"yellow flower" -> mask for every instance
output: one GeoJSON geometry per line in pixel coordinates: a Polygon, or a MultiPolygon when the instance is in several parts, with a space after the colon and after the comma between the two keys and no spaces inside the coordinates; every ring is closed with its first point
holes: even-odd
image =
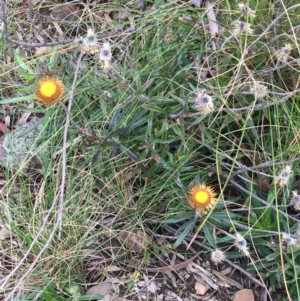
{"type": "Polygon", "coordinates": [[[216,202],[217,201],[216,194],[211,186],[208,186],[202,183],[202,184],[194,186],[191,187],[188,194],[188,201],[191,207],[195,209],[200,212],[202,212],[211,209],[216,202]]]}
{"type": "Polygon", "coordinates": [[[46,76],[39,80],[36,91],[37,99],[41,102],[46,105],[52,105],[58,102],[62,99],[64,91],[64,86],[61,80],[58,79],[54,77],[48,76],[46,76]]]}

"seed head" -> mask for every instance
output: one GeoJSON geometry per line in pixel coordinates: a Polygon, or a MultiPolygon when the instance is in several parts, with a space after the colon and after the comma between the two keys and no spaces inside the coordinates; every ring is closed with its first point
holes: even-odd
{"type": "Polygon", "coordinates": [[[251,86],[250,91],[255,95],[256,99],[264,98],[268,93],[268,88],[264,85],[262,84],[258,81],[254,81],[253,85],[251,86]]]}
{"type": "Polygon", "coordinates": [[[241,236],[238,232],[236,235],[235,244],[238,249],[242,252],[243,252],[245,256],[249,256],[249,253],[247,245],[247,241],[245,240],[243,236],[241,236]]]}
{"type": "Polygon", "coordinates": [[[204,114],[208,114],[214,111],[214,105],[212,99],[212,97],[206,94],[206,89],[201,89],[197,94],[197,96],[195,100],[195,102],[192,108],[193,108],[203,113],[204,114]]]}
{"type": "Polygon", "coordinates": [[[293,237],[286,233],[282,233],[282,241],[286,243],[288,247],[289,246],[296,245],[296,241],[293,237]]]}
{"type": "Polygon", "coordinates": [[[288,165],[284,167],[275,178],[275,182],[281,186],[281,187],[286,186],[288,185],[292,177],[293,173],[291,166],[288,165]]]}
{"type": "Polygon", "coordinates": [[[296,211],[300,211],[300,195],[296,192],[298,191],[293,191],[292,194],[291,203],[296,211]]]}
{"type": "Polygon", "coordinates": [[[286,45],[279,50],[280,51],[275,52],[275,54],[274,55],[278,62],[283,63],[287,63],[288,60],[290,56],[290,54],[292,50],[293,49],[291,44],[286,44],[286,45]]]}
{"type": "Polygon", "coordinates": [[[212,262],[216,263],[214,264],[218,264],[220,263],[225,259],[225,255],[223,251],[219,250],[216,250],[211,253],[211,258],[212,262]]]}
{"type": "Polygon", "coordinates": [[[251,24],[249,23],[237,20],[232,23],[233,28],[232,32],[234,36],[236,36],[242,33],[252,34],[253,33],[253,29],[250,28],[251,24]]]}
{"type": "Polygon", "coordinates": [[[104,69],[107,69],[109,67],[111,59],[112,59],[111,47],[109,42],[104,42],[103,45],[100,50],[100,60],[104,69]]]}
{"type": "Polygon", "coordinates": [[[241,3],[240,3],[236,6],[238,6],[238,10],[239,10],[242,16],[251,18],[255,18],[255,11],[254,11],[245,4],[241,3]]]}
{"type": "Polygon", "coordinates": [[[94,54],[99,52],[99,47],[97,37],[94,32],[91,28],[89,28],[87,33],[86,37],[80,40],[79,39],[78,45],[81,52],[86,53],[94,54]]]}

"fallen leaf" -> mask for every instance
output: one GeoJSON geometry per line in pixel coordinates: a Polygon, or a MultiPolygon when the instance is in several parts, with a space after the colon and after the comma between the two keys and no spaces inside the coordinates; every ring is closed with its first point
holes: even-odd
{"type": "Polygon", "coordinates": [[[34,5],[41,1],[42,0],[23,0],[22,4],[25,5],[34,5]]]}
{"type": "MultiPolygon", "coordinates": [[[[50,53],[53,49],[53,47],[45,46],[41,47],[37,47],[33,48],[35,49],[35,55],[39,55],[38,56],[46,53],[50,53]]],[[[39,57],[40,60],[44,60],[44,58],[43,57],[39,57]]]]}
{"type": "Polygon", "coordinates": [[[67,4],[59,5],[52,9],[51,16],[54,20],[59,21],[76,21],[80,16],[80,14],[77,5],[73,3],[69,3],[67,4]]]}
{"type": "Polygon", "coordinates": [[[119,241],[126,246],[129,250],[133,252],[140,253],[144,250],[146,245],[147,245],[147,237],[145,233],[141,230],[134,230],[131,232],[127,232],[125,231],[119,234],[118,237],[119,241]]]}
{"type": "Polygon", "coordinates": [[[2,122],[0,122],[0,131],[5,134],[7,132],[7,128],[5,124],[2,122]]]}
{"type": "Polygon", "coordinates": [[[191,2],[190,3],[195,6],[199,8],[200,8],[201,4],[202,4],[202,0],[191,0],[191,2]]]}
{"type": "Polygon", "coordinates": [[[208,271],[197,264],[193,262],[193,263],[187,266],[187,270],[192,273],[193,273],[196,280],[200,282],[201,280],[201,279],[214,290],[218,290],[218,286],[212,281],[213,275],[210,273],[208,271]]]}
{"type": "Polygon", "coordinates": [[[244,288],[243,287],[240,283],[234,280],[229,277],[228,277],[217,271],[213,270],[213,274],[217,276],[219,279],[228,284],[231,286],[234,286],[240,289],[244,288]]]}
{"type": "Polygon", "coordinates": [[[211,37],[214,38],[218,35],[218,25],[216,21],[216,16],[213,8],[213,4],[208,1],[205,1],[205,5],[207,10],[207,16],[209,20],[209,26],[211,37]]]}
{"type": "Polygon", "coordinates": [[[232,272],[232,268],[233,267],[229,266],[228,267],[224,269],[221,271],[220,272],[221,274],[226,275],[231,273],[232,272]]]}
{"type": "Polygon", "coordinates": [[[110,282],[106,282],[106,281],[99,284],[88,289],[89,290],[85,293],[88,295],[90,295],[99,294],[105,296],[105,295],[109,295],[111,291],[113,288],[113,284],[110,282]]]}
{"type": "Polygon", "coordinates": [[[2,228],[0,231],[0,240],[3,240],[10,236],[10,231],[5,228],[2,228]]]}

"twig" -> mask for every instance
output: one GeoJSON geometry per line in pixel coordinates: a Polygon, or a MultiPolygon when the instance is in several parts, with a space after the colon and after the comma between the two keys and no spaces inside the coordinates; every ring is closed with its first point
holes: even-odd
{"type": "MultiPolygon", "coordinates": [[[[251,195],[251,197],[257,200],[269,208],[271,208],[276,211],[283,216],[288,219],[290,219],[295,221],[299,224],[300,220],[280,210],[275,206],[268,203],[264,200],[253,193],[252,193],[242,186],[238,184],[238,183],[231,179],[228,181],[234,186],[240,190],[248,194],[249,195],[251,195]]],[[[228,176],[226,176],[224,175],[223,177],[227,179],[225,180],[228,180],[228,176]]],[[[221,176],[222,178],[222,174],[221,176]]]]}
{"type": "MultiPolygon", "coordinates": [[[[295,94],[299,92],[300,92],[300,89],[297,89],[297,90],[289,92],[282,92],[284,93],[270,91],[269,94],[284,96],[286,96],[277,101],[269,102],[265,103],[261,103],[254,105],[253,104],[249,106],[245,107],[237,108],[220,108],[215,112],[236,112],[252,110],[251,111],[262,109],[279,104],[284,102],[295,94]]],[[[200,112],[192,113],[188,114],[184,114],[185,112],[188,98],[198,91],[199,89],[198,90],[190,92],[187,96],[184,103],[182,110],[179,113],[175,114],[170,114],[169,117],[173,119],[189,117],[197,116],[203,114],[200,112]]],[[[254,94],[251,92],[240,92],[240,94],[254,94]]]]}
{"type": "MultiPolygon", "coordinates": [[[[82,129],[75,121],[72,121],[71,123],[76,129],[76,130],[84,136],[88,138],[96,139],[100,141],[100,139],[103,139],[103,137],[96,136],[92,133],[91,133],[87,130],[82,129]]],[[[70,111],[68,109],[62,102],[61,105],[65,112],[67,116],[71,119],[70,111]]]]}
{"type": "Polygon", "coordinates": [[[252,46],[249,47],[249,50],[252,47],[265,36],[268,32],[281,18],[282,17],[286,14],[291,10],[296,8],[300,6],[300,4],[296,4],[286,9],[273,20],[269,26],[265,29],[263,33],[261,33],[257,39],[252,42],[252,46]]]}
{"type": "Polygon", "coordinates": [[[68,106],[67,111],[68,109],[68,114],[66,114],[66,120],[65,124],[63,140],[62,155],[62,177],[60,191],[59,193],[60,197],[60,206],[58,214],[58,220],[60,220],[60,225],[58,237],[61,238],[62,223],[61,225],[63,211],[64,207],[63,205],[64,197],[65,185],[67,173],[67,145],[68,133],[71,117],[71,111],[73,102],[73,98],[76,85],[79,71],[79,68],[84,54],[85,53],[81,52],[78,58],[76,67],[73,81],[70,94],[68,106]]]}
{"type": "MultiPolygon", "coordinates": [[[[298,89],[296,90],[291,92],[283,93],[277,93],[277,95],[287,95],[281,99],[277,101],[265,103],[261,103],[253,106],[254,105],[246,106],[248,107],[236,108],[228,108],[230,109],[225,108],[221,108],[218,112],[222,112],[220,111],[227,112],[235,112],[249,110],[251,109],[253,112],[253,110],[262,109],[285,102],[286,100],[292,96],[300,91],[300,89],[298,89]]],[[[272,92],[272,94],[275,94],[275,92],[272,92]]]]}
{"type": "Polygon", "coordinates": [[[232,173],[231,177],[233,177],[237,175],[246,171],[250,171],[253,172],[258,173],[260,172],[256,172],[255,169],[267,168],[268,167],[284,165],[291,164],[295,162],[300,161],[300,157],[294,159],[283,161],[285,162],[266,162],[255,166],[249,167],[245,166],[245,165],[241,167],[241,169],[233,173],[232,173]]]}
{"type": "Polygon", "coordinates": [[[189,98],[193,95],[195,95],[197,92],[198,91],[202,89],[198,89],[196,90],[191,92],[187,94],[186,98],[185,99],[184,104],[182,109],[179,113],[175,114],[171,114],[170,113],[169,118],[176,119],[181,118],[183,117],[185,112],[188,99],[189,98]]]}

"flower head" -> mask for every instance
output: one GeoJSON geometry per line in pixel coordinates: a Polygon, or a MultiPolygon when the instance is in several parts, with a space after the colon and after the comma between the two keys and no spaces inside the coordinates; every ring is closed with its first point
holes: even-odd
{"type": "Polygon", "coordinates": [[[292,46],[291,44],[287,44],[274,54],[274,55],[278,62],[286,63],[288,60],[290,56],[290,54],[292,50],[292,46]]]}
{"type": "Polygon", "coordinates": [[[291,199],[291,203],[296,211],[300,211],[300,195],[296,192],[298,191],[293,191],[292,193],[293,195],[291,199]]]}
{"type": "Polygon", "coordinates": [[[242,21],[237,20],[232,23],[233,29],[232,33],[233,33],[234,36],[236,36],[242,33],[252,34],[253,33],[253,29],[250,28],[251,24],[246,22],[242,22],[242,21]]]}
{"type": "Polygon", "coordinates": [[[249,18],[254,18],[255,16],[255,11],[254,11],[245,4],[244,3],[240,3],[236,6],[238,6],[238,10],[240,11],[241,15],[247,17],[249,16],[249,18]]]}
{"type": "Polygon", "coordinates": [[[214,264],[218,264],[220,263],[225,259],[225,255],[223,251],[219,250],[216,250],[211,253],[211,258],[212,262],[216,263],[214,264]]]}
{"type": "Polygon", "coordinates": [[[83,53],[87,53],[94,54],[99,52],[99,47],[97,37],[94,32],[91,28],[89,28],[87,33],[86,37],[78,41],[79,48],[83,53]]]}
{"type": "Polygon", "coordinates": [[[293,174],[293,172],[291,168],[292,167],[288,165],[284,167],[275,178],[275,182],[281,186],[282,187],[288,185],[289,181],[290,181],[293,174]]]}
{"type": "Polygon", "coordinates": [[[100,60],[104,69],[107,69],[109,67],[111,59],[112,59],[111,47],[109,42],[104,42],[102,47],[100,51],[100,60]]]}
{"type": "Polygon", "coordinates": [[[236,235],[235,244],[238,249],[242,252],[243,252],[245,256],[249,256],[249,253],[247,245],[247,241],[245,240],[243,236],[241,236],[238,232],[236,235]]]}
{"type": "Polygon", "coordinates": [[[257,99],[264,98],[268,93],[268,88],[264,85],[262,84],[258,81],[254,81],[253,85],[251,86],[250,91],[254,94],[257,99]]]}
{"type": "Polygon", "coordinates": [[[37,99],[41,102],[46,105],[52,105],[58,102],[62,99],[64,91],[64,86],[61,80],[58,79],[54,77],[48,76],[46,76],[39,80],[36,91],[37,99]]]}
{"type": "Polygon", "coordinates": [[[217,201],[216,194],[211,186],[208,186],[202,183],[202,184],[194,186],[192,186],[189,190],[188,197],[188,201],[191,207],[195,209],[200,212],[203,212],[208,210],[211,209],[216,202],[217,201]]]}
{"type": "Polygon", "coordinates": [[[203,113],[204,114],[208,114],[214,111],[214,105],[212,99],[212,97],[206,94],[206,89],[201,89],[197,94],[193,108],[203,113]]]}

